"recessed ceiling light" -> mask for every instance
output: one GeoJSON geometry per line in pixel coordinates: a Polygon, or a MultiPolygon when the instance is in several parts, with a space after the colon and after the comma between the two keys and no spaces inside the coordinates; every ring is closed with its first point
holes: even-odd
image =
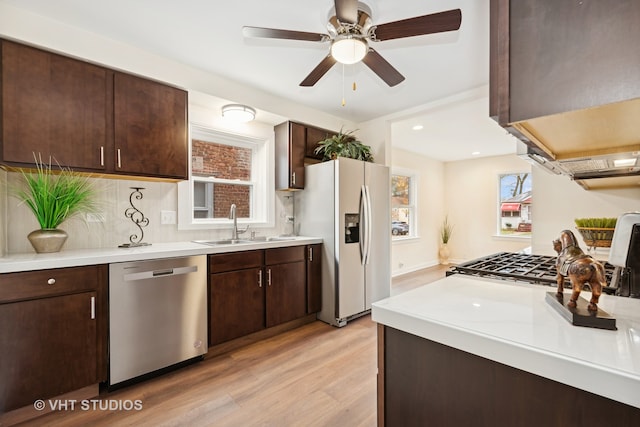
{"type": "Polygon", "coordinates": [[[418,131],[416,130],[421,130],[425,127],[422,125],[414,125],[412,128],[412,129],[418,131]]]}
{"type": "Polygon", "coordinates": [[[474,156],[480,155],[480,152],[479,151],[475,151],[470,154],[474,156]]]}
{"type": "Polygon", "coordinates": [[[636,165],[637,159],[635,158],[628,158],[624,159],[617,159],[613,161],[615,167],[632,167],[636,165]]]}

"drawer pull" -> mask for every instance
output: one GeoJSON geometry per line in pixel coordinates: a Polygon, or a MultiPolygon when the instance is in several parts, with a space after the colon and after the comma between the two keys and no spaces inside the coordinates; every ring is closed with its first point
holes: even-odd
{"type": "Polygon", "coordinates": [[[56,282],[55,278],[50,278],[47,280],[47,284],[50,285],[54,285],[56,282]]]}
{"type": "Polygon", "coordinates": [[[262,287],[262,270],[259,270],[258,273],[258,283],[259,287],[262,287]]]}

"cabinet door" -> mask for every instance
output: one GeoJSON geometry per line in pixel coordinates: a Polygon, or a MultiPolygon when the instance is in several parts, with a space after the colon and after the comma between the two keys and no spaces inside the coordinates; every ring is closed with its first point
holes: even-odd
{"type": "Polygon", "coordinates": [[[0,413],[31,404],[37,399],[45,399],[85,387],[99,382],[96,364],[96,352],[97,346],[96,319],[91,317],[96,311],[92,307],[92,298],[97,298],[97,292],[84,292],[76,294],[46,298],[20,302],[0,304],[0,402],[0,413]]]}
{"type": "Polygon", "coordinates": [[[302,317],[306,315],[306,266],[304,261],[291,263],[267,266],[266,269],[267,283],[266,296],[266,326],[270,327],[302,317]]]}
{"type": "Polygon", "coordinates": [[[53,163],[74,168],[105,170],[104,151],[108,143],[111,114],[107,95],[111,90],[110,72],[104,68],[30,47],[2,40],[2,160],[6,162],[34,164],[34,153],[41,156],[47,164],[51,155],[53,163]]]}
{"type": "Polygon", "coordinates": [[[188,151],[187,128],[187,93],[182,90],[170,87],[160,83],[121,73],[115,73],[114,86],[114,120],[116,172],[140,175],[187,179],[188,175],[187,155],[188,151]]]}
{"type": "Polygon", "coordinates": [[[306,146],[306,135],[305,126],[295,123],[290,123],[290,151],[289,155],[290,183],[289,187],[295,189],[304,189],[304,165],[306,146]]]}
{"type": "Polygon", "coordinates": [[[306,283],[307,287],[307,313],[312,313],[319,312],[322,307],[322,244],[307,245],[306,283]]]}
{"type": "Polygon", "coordinates": [[[265,299],[263,273],[262,268],[252,268],[243,270],[212,274],[210,276],[210,305],[209,346],[211,346],[264,329],[265,307],[265,299]]]}

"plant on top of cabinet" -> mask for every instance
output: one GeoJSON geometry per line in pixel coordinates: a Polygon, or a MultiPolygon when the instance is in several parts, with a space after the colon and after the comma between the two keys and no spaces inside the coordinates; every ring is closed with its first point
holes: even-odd
{"type": "Polygon", "coordinates": [[[11,189],[11,195],[18,199],[28,207],[35,216],[41,228],[28,234],[28,238],[37,253],[59,252],[67,238],[67,233],[63,230],[58,229],[59,225],[65,221],[81,213],[96,211],[96,192],[88,176],[82,175],[68,168],[59,167],[59,171],[54,171],[50,160],[48,164],[37,158],[35,159],[36,169],[32,171],[20,170],[22,177],[22,183],[18,186],[11,189]]]}
{"type": "Polygon", "coordinates": [[[369,162],[373,162],[373,158],[370,147],[357,140],[353,133],[356,131],[348,131],[344,132],[342,130],[336,135],[331,136],[319,142],[318,146],[315,150],[315,154],[322,154],[323,161],[334,160],[340,157],[345,157],[369,162]]]}

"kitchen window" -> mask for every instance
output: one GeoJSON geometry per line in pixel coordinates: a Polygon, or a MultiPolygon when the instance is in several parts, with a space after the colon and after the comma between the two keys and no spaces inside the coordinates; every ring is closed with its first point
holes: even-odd
{"type": "Polygon", "coordinates": [[[268,169],[268,141],[257,138],[231,134],[191,124],[191,164],[189,181],[179,184],[179,206],[190,206],[191,210],[185,215],[186,210],[180,216],[180,228],[226,228],[230,225],[229,214],[231,205],[235,203],[238,223],[262,226],[269,225],[270,215],[267,206],[273,205],[273,194],[268,185],[274,181],[267,179],[268,169]]]}
{"type": "Polygon", "coordinates": [[[499,192],[498,215],[498,235],[502,236],[525,237],[530,237],[532,229],[532,181],[530,173],[512,173],[499,175],[499,192]]]}
{"type": "Polygon", "coordinates": [[[417,202],[416,197],[416,185],[417,181],[415,173],[410,171],[402,171],[394,169],[391,178],[391,216],[392,222],[391,227],[392,239],[397,240],[408,237],[414,237],[416,234],[416,222],[415,218],[417,218],[416,207],[417,202]]]}

